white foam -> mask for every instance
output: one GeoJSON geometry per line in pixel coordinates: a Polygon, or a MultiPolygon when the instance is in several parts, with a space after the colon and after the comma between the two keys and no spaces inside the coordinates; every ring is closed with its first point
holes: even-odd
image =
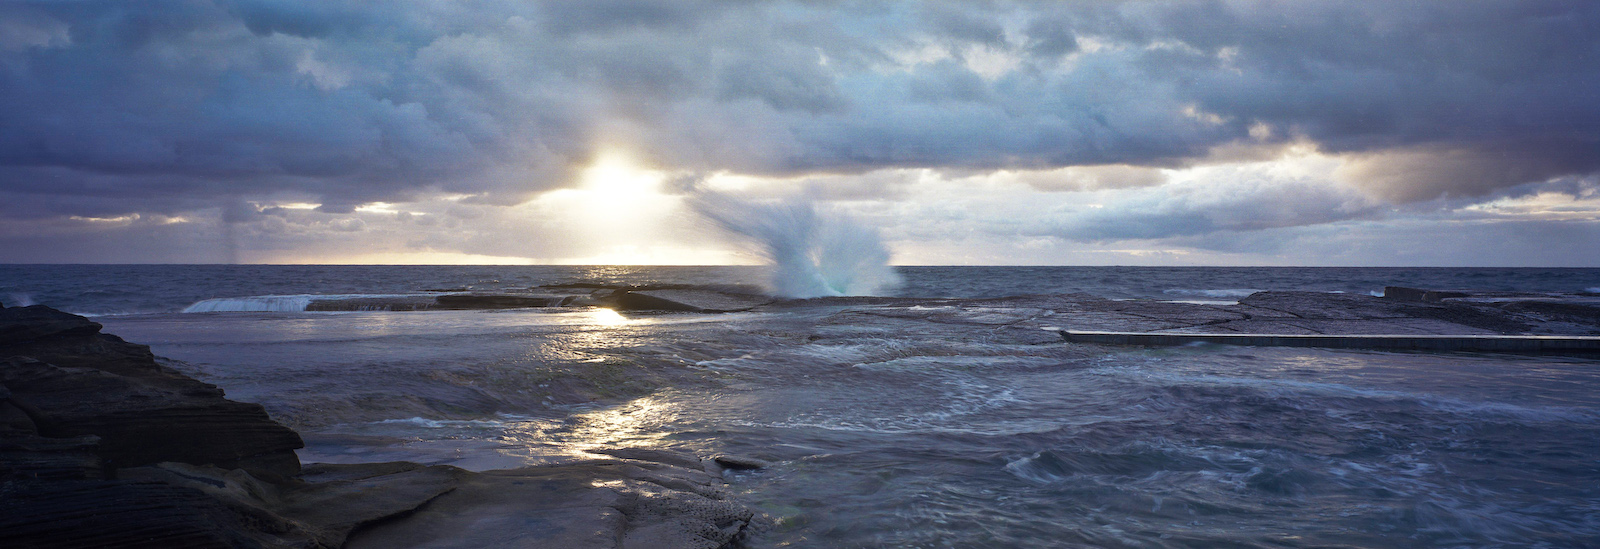
{"type": "Polygon", "coordinates": [[[183,313],[224,312],[285,312],[304,311],[311,302],[314,296],[306,295],[271,295],[234,298],[216,298],[203,300],[193,304],[184,309],[183,313]]]}
{"type": "MultiPolygon", "coordinates": [[[[312,302],[372,299],[397,299],[416,298],[416,295],[396,294],[303,294],[299,295],[272,295],[206,299],[184,308],[183,313],[232,312],[304,312],[312,302]]],[[[348,310],[388,310],[388,304],[381,303],[356,304],[348,310]]]]}

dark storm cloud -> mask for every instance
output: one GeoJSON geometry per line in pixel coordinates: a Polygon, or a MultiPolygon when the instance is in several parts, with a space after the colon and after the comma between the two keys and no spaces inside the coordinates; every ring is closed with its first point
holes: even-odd
{"type": "Polygon", "coordinates": [[[1366,152],[1395,148],[1409,149],[1407,165],[1399,169],[1374,166],[1365,182],[1389,198],[1406,201],[1449,195],[1482,195],[1500,187],[1600,169],[1600,44],[1593,31],[1600,22],[1600,5],[1592,2],[1354,3],[1306,3],[1276,5],[1284,9],[1225,9],[1223,4],[1184,5],[1149,17],[1146,32],[1173,37],[1206,52],[1238,47],[1226,64],[1240,71],[1196,70],[1177,60],[1157,65],[1180,75],[1181,94],[1194,98],[1202,108],[1239,121],[1266,121],[1311,138],[1327,152],[1366,152]]]}
{"type": "Polygon", "coordinates": [[[429,192],[474,193],[478,202],[510,204],[569,181],[603,147],[622,146],[665,168],[784,175],[861,172],[880,168],[1016,169],[1087,165],[1178,166],[1202,162],[1220,144],[1310,141],[1326,151],[1372,160],[1343,174],[1377,196],[1397,201],[1483,195],[1513,185],[1600,169],[1600,5],[1585,1],[1424,2],[850,3],[500,1],[324,2],[273,0],[74,1],[0,4],[0,195],[4,215],[106,215],[132,211],[173,213],[289,194],[313,198],[337,213],[369,201],[404,201],[429,192]]]}

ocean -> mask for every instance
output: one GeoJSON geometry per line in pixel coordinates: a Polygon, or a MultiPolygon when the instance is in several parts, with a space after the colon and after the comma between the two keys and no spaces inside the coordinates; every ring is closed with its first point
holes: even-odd
{"type": "Polygon", "coordinates": [[[1377,294],[1387,285],[1531,292],[1600,292],[1600,269],[988,267],[900,267],[895,307],[873,310],[842,302],[729,314],[622,314],[597,308],[306,312],[307,303],[333,298],[414,296],[463,291],[513,292],[549,284],[765,284],[767,272],[759,267],[603,267],[0,265],[0,299],[6,306],[42,304],[93,317],[110,333],[150,346],[168,365],[225,389],[230,398],[258,403],[306,436],[305,462],[418,461],[485,470],[570,461],[598,448],[637,447],[744,456],[771,463],[764,470],[730,473],[728,490],[773,518],[774,525],[748,542],[755,547],[1323,547],[1594,546],[1600,536],[1600,361],[1595,358],[1242,347],[1119,348],[1003,338],[987,327],[1048,323],[1053,312],[1008,306],[952,308],[916,299],[1082,293],[1116,299],[1228,302],[1262,289],[1377,294]]]}
{"type": "MultiPolygon", "coordinates": [[[[301,301],[261,297],[392,295],[427,294],[429,290],[509,291],[543,285],[588,282],[607,284],[769,284],[768,269],[754,266],[389,266],[254,265],[0,265],[0,302],[8,306],[42,304],[89,316],[180,312],[207,299],[239,299],[241,307],[250,308],[244,300],[256,298],[257,308],[269,308],[274,301],[290,305],[301,301]]],[[[1562,268],[1180,267],[1033,267],[925,266],[895,268],[904,283],[886,290],[883,295],[930,298],[1000,297],[1027,294],[1084,293],[1112,299],[1203,300],[1226,301],[1267,289],[1380,294],[1385,286],[1539,292],[1600,292],[1600,269],[1562,268]]]]}

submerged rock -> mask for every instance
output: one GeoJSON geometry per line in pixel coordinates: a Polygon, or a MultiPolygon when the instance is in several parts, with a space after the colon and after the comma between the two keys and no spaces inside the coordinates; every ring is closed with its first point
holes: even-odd
{"type": "Polygon", "coordinates": [[[1239,305],[1228,308],[1251,316],[1247,321],[1226,325],[1231,331],[1253,333],[1275,333],[1258,329],[1251,324],[1269,322],[1304,328],[1304,334],[1368,334],[1439,335],[1514,334],[1527,332],[1532,326],[1523,319],[1496,309],[1465,302],[1411,302],[1353,294],[1335,294],[1315,292],[1273,292],[1257,292],[1239,301],[1239,305]]]}
{"type": "Polygon", "coordinates": [[[436,308],[445,309],[498,309],[521,308],[556,307],[562,306],[572,300],[575,296],[535,295],[475,294],[459,294],[457,295],[442,295],[435,298],[436,308]]]}
{"type": "Polygon", "coordinates": [[[436,307],[435,297],[430,296],[386,296],[382,297],[363,297],[332,299],[318,299],[310,301],[305,307],[305,311],[318,312],[349,311],[411,311],[432,309],[436,307]]]}
{"type": "MultiPolygon", "coordinates": [[[[998,343],[1044,343],[1037,333],[1047,333],[1054,340],[1056,331],[1211,334],[1356,335],[1600,335],[1600,300],[1585,297],[1519,293],[1472,292],[1472,297],[1444,298],[1440,301],[1411,301],[1354,294],[1301,291],[1264,291],[1245,296],[1232,305],[1142,300],[1112,300],[1081,294],[974,299],[883,301],[852,309],[849,314],[971,326],[998,343]]],[[[784,302],[774,306],[795,306],[800,302],[784,302]]]]}
{"type": "Polygon", "coordinates": [[[662,289],[660,290],[634,290],[621,293],[612,298],[613,306],[621,310],[650,310],[696,312],[731,312],[748,310],[773,302],[773,298],[761,295],[727,292],[705,289],[662,289]]]}
{"type": "Polygon", "coordinates": [[[0,351],[7,351],[6,347],[56,339],[80,337],[93,337],[100,331],[101,325],[80,316],[63,313],[47,307],[37,306],[0,308],[0,351]]]}
{"type": "Polygon", "coordinates": [[[750,470],[765,469],[772,465],[768,462],[760,459],[747,456],[729,455],[720,455],[713,458],[716,463],[724,468],[736,470],[750,470]]]}

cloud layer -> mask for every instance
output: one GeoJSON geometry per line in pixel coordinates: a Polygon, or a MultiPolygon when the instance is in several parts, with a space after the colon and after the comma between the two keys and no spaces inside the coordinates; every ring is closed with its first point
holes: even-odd
{"type": "MultiPolygon", "coordinates": [[[[1047,3],[512,1],[91,0],[68,2],[22,0],[0,4],[0,216],[11,220],[1,241],[34,248],[62,233],[137,215],[131,226],[216,216],[230,223],[267,223],[265,209],[292,202],[316,204],[326,233],[359,233],[370,226],[354,209],[377,202],[510,206],[580,183],[582,170],[610,151],[625,150],[645,166],[673,173],[722,173],[789,182],[838,199],[910,200],[917,184],[898,175],[929,169],[948,175],[1010,173],[1038,193],[1103,193],[1101,212],[1043,212],[1019,234],[1101,243],[1281,229],[1376,218],[1396,208],[1424,211],[1437,201],[1486,201],[1600,172],[1600,5],[1586,1],[1387,2],[1305,1],[1087,2],[1047,3]],[[1287,175],[1240,162],[1285,158],[1291,148],[1338,158],[1326,174],[1287,175]]],[[[449,248],[460,253],[524,255],[526,250],[449,248]]]]}

